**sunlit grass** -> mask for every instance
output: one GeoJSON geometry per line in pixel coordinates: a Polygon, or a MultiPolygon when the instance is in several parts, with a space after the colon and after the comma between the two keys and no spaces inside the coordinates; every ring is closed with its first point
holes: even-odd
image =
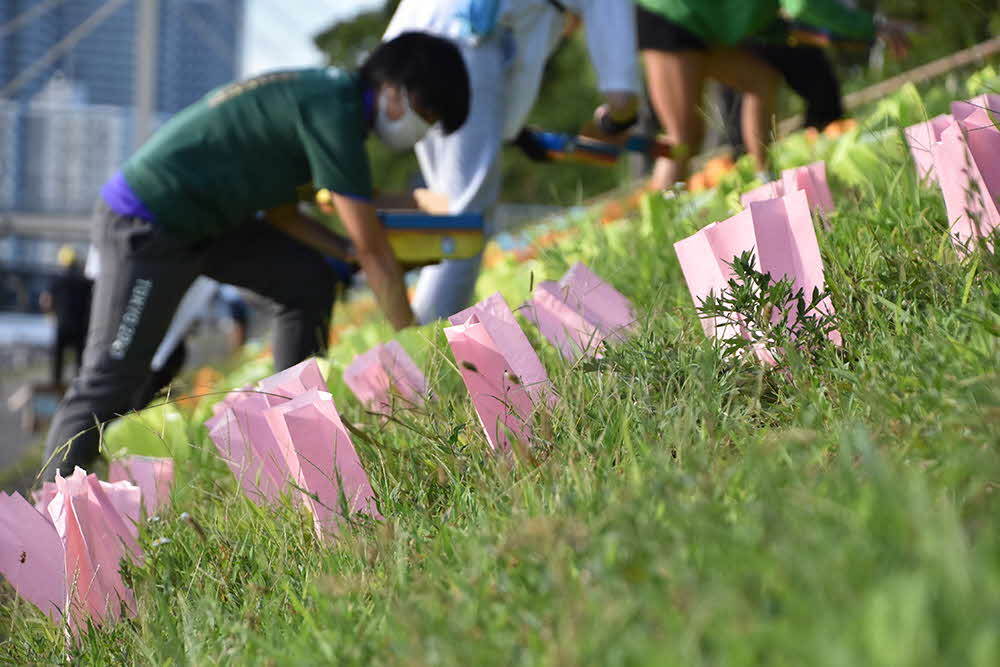
{"type": "MultiPolygon", "coordinates": [[[[726,213],[734,192],[750,178],[738,175],[697,211],[680,200],[649,199],[635,218],[614,227],[587,222],[578,234],[529,264],[500,266],[483,279],[482,292],[501,289],[515,308],[540,280],[557,278],[579,258],[633,300],[642,318],[640,333],[597,363],[568,364],[526,324],[560,399],[534,462],[491,458],[439,325],[406,332],[400,339],[427,373],[438,401],[387,423],[363,412],[341,385],[338,375],[353,354],[389,335],[380,325],[358,333],[331,353],[330,387],[345,418],[365,433],[354,440],[378,496],[384,523],[359,522],[330,544],[317,543],[309,520],[290,504],[264,511],[243,497],[195,418],[172,435],[190,449],[179,465],[172,507],[142,528],[146,565],[126,569],[140,609],[135,620],[86,635],[70,656],[86,664],[352,664],[983,665],[1000,665],[1000,338],[1000,264],[980,253],[960,263],[949,244],[943,205],[936,190],[920,188],[894,133],[872,148],[879,158],[853,188],[833,177],[838,209],[816,227],[845,349],[781,371],[725,359],[704,337],[671,244],[726,213]]],[[[67,653],[61,632],[2,590],[0,657],[14,663],[62,661],[67,653]]],[[[827,158],[837,146],[797,147],[827,158]]]]}

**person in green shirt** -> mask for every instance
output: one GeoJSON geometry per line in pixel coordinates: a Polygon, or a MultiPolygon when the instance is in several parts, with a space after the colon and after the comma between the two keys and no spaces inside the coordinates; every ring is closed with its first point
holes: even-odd
{"type": "Polygon", "coordinates": [[[464,125],[470,105],[469,77],[460,51],[449,41],[413,31],[377,47],[356,73],[333,68],[278,71],[221,87],[169,120],[103,188],[95,213],[94,240],[100,262],[82,368],[56,413],[46,443],[48,477],[90,465],[99,456],[99,430],[93,427],[128,411],[149,380],[151,360],[184,293],[199,274],[250,290],[277,304],[273,351],[276,371],[324,350],[337,282],[343,277],[330,262],[331,257],[360,265],[381,308],[395,329],[414,323],[400,267],[376,214],[365,140],[371,130],[390,148],[409,151],[436,123],[448,134],[464,125]],[[305,187],[324,192],[323,206],[338,213],[349,240],[299,212],[298,197],[305,187]]]}
{"type": "Polygon", "coordinates": [[[644,61],[651,102],[662,125],[676,147],[674,160],[657,160],[650,185],[664,190],[687,176],[688,159],[700,149],[704,130],[700,106],[705,80],[712,79],[743,92],[742,128],[744,141],[760,172],[766,172],[766,151],[773,123],[777,96],[782,80],[780,73],[744,47],[749,38],[781,40],[781,15],[831,32],[835,37],[863,41],[884,38],[895,53],[902,53],[906,43],[902,31],[892,22],[877,23],[872,15],[848,7],[839,0],[637,0],[638,44],[644,61]]]}

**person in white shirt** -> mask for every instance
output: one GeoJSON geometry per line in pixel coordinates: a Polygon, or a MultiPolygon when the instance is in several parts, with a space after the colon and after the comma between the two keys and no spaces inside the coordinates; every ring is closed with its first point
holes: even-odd
{"type": "MultiPolygon", "coordinates": [[[[462,51],[471,78],[472,100],[468,120],[460,130],[447,137],[435,128],[415,147],[427,188],[448,198],[446,208],[435,213],[482,213],[487,219],[487,233],[491,232],[490,218],[501,190],[501,144],[518,136],[539,93],[545,64],[572,16],[583,20],[590,56],[606,103],[594,111],[594,125],[598,134],[619,135],[634,124],[638,108],[638,70],[633,3],[629,0],[402,0],[383,38],[387,40],[407,31],[422,31],[452,39],[462,51]]],[[[448,316],[468,306],[481,265],[481,256],[467,260],[448,260],[422,270],[411,307],[421,324],[448,316]]]]}

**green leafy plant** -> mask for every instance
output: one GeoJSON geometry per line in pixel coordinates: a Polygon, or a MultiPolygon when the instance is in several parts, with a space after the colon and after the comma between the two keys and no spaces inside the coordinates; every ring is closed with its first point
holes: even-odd
{"type": "Polygon", "coordinates": [[[838,319],[822,306],[829,300],[829,294],[818,289],[807,295],[803,289],[795,290],[792,281],[785,278],[775,281],[771,275],[757,270],[754,252],[749,249],[733,259],[731,265],[734,275],[720,294],[710,294],[697,309],[701,318],[711,318],[720,334],[719,343],[724,357],[742,357],[759,353],[778,362],[786,351],[794,347],[813,359],[829,344],[831,336],[838,330],[838,319]]]}

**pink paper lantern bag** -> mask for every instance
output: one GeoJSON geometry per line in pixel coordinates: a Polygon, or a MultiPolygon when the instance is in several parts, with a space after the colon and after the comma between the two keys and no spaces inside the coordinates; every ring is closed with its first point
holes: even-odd
{"type": "Polygon", "coordinates": [[[130,456],[123,459],[114,461],[110,464],[108,478],[109,482],[128,481],[139,487],[142,497],[142,503],[148,517],[154,515],[161,506],[169,503],[171,489],[174,478],[174,468],[172,459],[139,456],[130,456]]]}
{"type": "Polygon", "coordinates": [[[498,292],[478,304],[449,318],[453,325],[444,330],[492,451],[509,451],[513,439],[525,444],[530,443],[532,435],[531,421],[536,409],[544,405],[553,406],[555,398],[550,391],[545,370],[502,296],[498,292]]]}
{"type": "Polygon", "coordinates": [[[564,358],[574,360],[581,355],[601,357],[600,346],[605,340],[621,341],[634,331],[636,318],[628,299],[593,273],[587,266],[578,261],[558,283],[547,281],[540,284],[522,312],[526,318],[537,326],[544,337],[558,349],[564,358]]]}
{"type": "Polygon", "coordinates": [[[377,519],[383,519],[377,508],[373,490],[348,433],[340,418],[330,394],[316,389],[312,389],[295,398],[265,411],[265,419],[276,439],[292,481],[299,490],[301,500],[313,516],[317,533],[321,538],[337,533],[345,515],[344,504],[348,515],[361,512],[377,519]]]}
{"type": "MultiPolygon", "coordinates": [[[[822,262],[805,191],[798,190],[781,198],[751,203],[747,209],[724,221],[709,225],[693,235],[674,244],[694,304],[699,307],[710,294],[721,295],[728,287],[728,281],[734,277],[731,265],[734,259],[748,250],[755,250],[755,270],[770,274],[773,280],[791,279],[793,291],[803,289],[806,300],[810,300],[814,289],[825,290],[822,262]]],[[[750,333],[742,321],[718,321],[714,318],[702,318],[702,325],[706,335],[725,339],[738,335],[749,338],[750,333]]],[[[832,305],[827,297],[816,307],[820,312],[833,315],[832,305]]],[[[774,351],[756,350],[758,357],[770,362],[774,351]]],[[[835,332],[829,337],[836,345],[841,343],[840,334],[835,332]]]]}
{"type": "Polygon", "coordinates": [[[1000,213],[997,202],[1000,192],[1000,133],[986,104],[1000,106],[1000,96],[990,95],[951,105],[954,122],[941,132],[941,139],[932,149],[938,181],[941,188],[951,229],[951,237],[959,253],[964,255],[974,243],[989,236],[1000,223],[1000,213]]]}
{"type": "Polygon", "coordinates": [[[369,410],[389,415],[395,403],[403,407],[421,407],[428,392],[427,383],[423,374],[411,358],[397,341],[391,341],[383,345],[379,345],[356,357],[343,373],[345,383],[357,397],[369,410]]]}

